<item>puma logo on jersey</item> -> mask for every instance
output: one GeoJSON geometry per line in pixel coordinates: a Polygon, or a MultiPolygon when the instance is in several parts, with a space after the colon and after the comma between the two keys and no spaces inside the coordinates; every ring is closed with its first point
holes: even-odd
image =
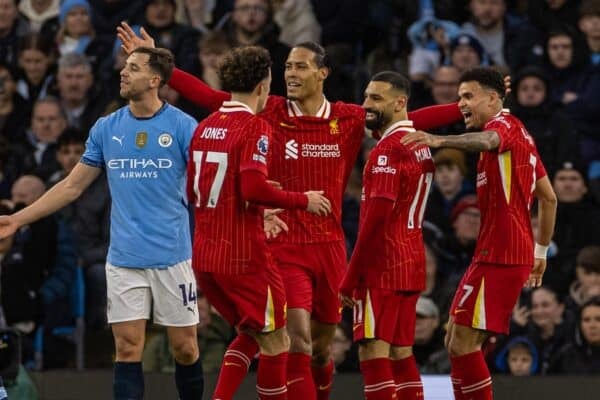
{"type": "Polygon", "coordinates": [[[124,136],[119,137],[115,136],[112,136],[112,140],[116,141],[117,142],[122,146],[122,141],[124,137],[124,136]]]}

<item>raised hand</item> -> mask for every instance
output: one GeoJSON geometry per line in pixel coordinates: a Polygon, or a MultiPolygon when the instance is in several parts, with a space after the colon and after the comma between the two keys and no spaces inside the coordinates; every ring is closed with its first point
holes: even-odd
{"type": "Polygon", "coordinates": [[[331,211],[331,203],[327,198],[323,196],[324,192],[322,191],[309,191],[304,193],[308,196],[308,202],[307,211],[317,215],[324,216],[328,215],[331,211]]]}
{"type": "Polygon", "coordinates": [[[138,36],[129,25],[125,22],[121,22],[121,25],[117,27],[117,35],[122,43],[121,47],[128,55],[134,50],[139,47],[148,47],[155,48],[155,42],[153,38],[147,33],[143,27],[140,29],[141,36],[138,36]]]}

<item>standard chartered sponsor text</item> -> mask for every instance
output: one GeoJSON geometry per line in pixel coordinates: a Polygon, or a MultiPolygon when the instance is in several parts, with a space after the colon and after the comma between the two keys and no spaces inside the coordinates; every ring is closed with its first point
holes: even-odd
{"type": "Polygon", "coordinates": [[[315,158],[336,158],[341,156],[340,148],[338,144],[302,144],[302,157],[315,158]]]}

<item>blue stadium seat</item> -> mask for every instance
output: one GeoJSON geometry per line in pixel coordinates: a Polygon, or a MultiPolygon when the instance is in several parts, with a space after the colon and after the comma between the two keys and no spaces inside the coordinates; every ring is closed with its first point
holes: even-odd
{"type": "MultiPolygon", "coordinates": [[[[74,283],[71,294],[71,309],[73,320],[73,325],[55,327],[51,333],[52,335],[66,338],[73,342],[75,346],[75,364],[77,370],[84,370],[85,330],[85,281],[83,267],[77,267],[74,283]]],[[[33,369],[38,370],[43,370],[44,326],[39,326],[35,334],[33,348],[34,346],[34,352],[33,369]]]]}

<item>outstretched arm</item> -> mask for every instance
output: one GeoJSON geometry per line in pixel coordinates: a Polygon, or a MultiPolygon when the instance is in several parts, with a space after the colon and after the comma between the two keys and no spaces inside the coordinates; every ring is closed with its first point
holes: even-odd
{"type": "Polygon", "coordinates": [[[463,117],[458,106],[458,103],[450,103],[452,104],[429,106],[408,113],[408,118],[413,121],[414,128],[420,130],[426,130],[433,129],[452,124],[462,120],[463,117]]]}
{"type": "MultiPolygon", "coordinates": [[[[231,97],[230,93],[225,92],[213,89],[201,80],[196,77],[177,68],[175,68],[168,84],[179,93],[188,100],[212,112],[217,110],[224,101],[228,101],[231,97]]],[[[139,47],[155,47],[155,41],[146,31],[142,26],[139,37],[126,22],[122,22],[117,28],[117,36],[122,42],[121,48],[128,54],[139,47]]]]}
{"type": "Polygon", "coordinates": [[[0,216],[0,238],[4,238],[11,235],[22,226],[29,224],[55,212],[78,198],[81,194],[100,173],[101,169],[81,163],[77,164],[69,175],[46,192],[45,194],[32,204],[18,212],[9,216],[0,216]]]}
{"type": "Polygon", "coordinates": [[[497,132],[490,130],[481,132],[473,132],[457,135],[435,135],[420,131],[409,133],[402,138],[401,142],[406,145],[425,145],[433,148],[444,147],[449,147],[474,152],[489,151],[498,148],[500,144],[500,137],[497,132]]]}

